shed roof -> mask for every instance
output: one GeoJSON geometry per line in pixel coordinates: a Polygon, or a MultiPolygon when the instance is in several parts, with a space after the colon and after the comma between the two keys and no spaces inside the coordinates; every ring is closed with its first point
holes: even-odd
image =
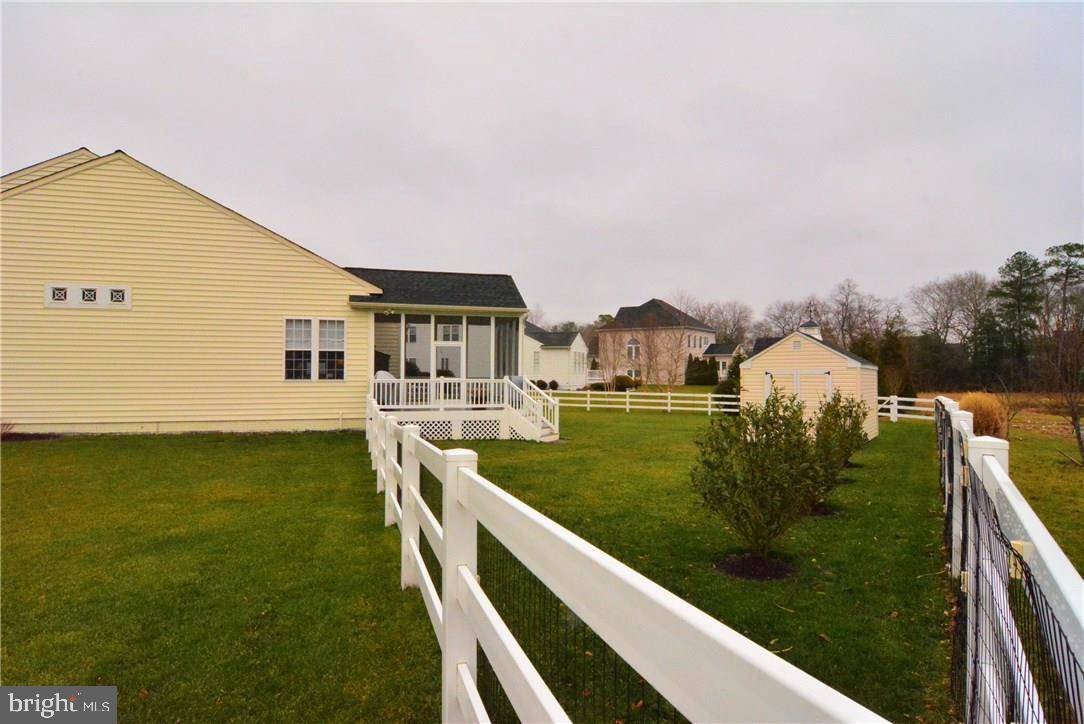
{"type": "Polygon", "coordinates": [[[346,271],[379,287],[383,293],[369,296],[351,297],[351,302],[447,307],[468,307],[491,308],[525,311],[526,305],[512,277],[505,274],[489,274],[345,267],[346,271]]]}
{"type": "Polygon", "coordinates": [[[762,337],[757,339],[752,353],[743,366],[755,357],[773,347],[780,342],[792,336],[797,335],[824,347],[840,355],[861,365],[877,368],[874,363],[841,347],[798,330],[790,334],[779,337],[762,337]]]}

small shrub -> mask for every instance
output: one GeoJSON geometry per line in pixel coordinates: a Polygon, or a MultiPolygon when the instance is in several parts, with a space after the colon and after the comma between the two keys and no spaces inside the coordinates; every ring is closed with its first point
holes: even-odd
{"type": "Polygon", "coordinates": [[[993,394],[982,392],[972,392],[962,396],[959,401],[960,409],[973,413],[973,432],[977,435],[988,435],[1005,438],[1008,422],[1008,412],[1003,403],[993,394]]]}
{"type": "Polygon", "coordinates": [[[591,383],[588,388],[593,391],[605,391],[607,386],[603,383],[591,383]]]}
{"type": "Polygon", "coordinates": [[[548,385],[546,381],[541,379],[539,379],[534,381],[534,384],[541,390],[546,390],[548,385]]]}
{"type": "Polygon", "coordinates": [[[809,422],[804,419],[802,406],[794,396],[784,396],[776,390],[760,405],[745,405],[740,415],[716,417],[697,441],[698,458],[691,474],[693,488],[699,493],[705,504],[728,522],[753,554],[762,558],[767,557],[777,540],[808,511],[810,496],[807,491],[814,482],[816,467],[809,422]]]}
{"type": "Polygon", "coordinates": [[[817,466],[817,473],[814,483],[809,489],[811,507],[822,504],[828,492],[838,484],[843,470],[853,455],[869,440],[863,426],[869,411],[868,405],[859,398],[845,397],[837,390],[819,406],[814,425],[814,448],[817,466]]]}
{"type": "Polygon", "coordinates": [[[626,375],[618,375],[614,377],[613,384],[613,389],[616,391],[624,391],[634,389],[639,386],[640,382],[626,375]]]}
{"type": "MultiPolygon", "coordinates": [[[[555,380],[551,380],[548,385],[550,390],[559,390],[559,383],[555,380]]],[[[545,389],[541,386],[540,384],[540,388],[545,389]]]]}

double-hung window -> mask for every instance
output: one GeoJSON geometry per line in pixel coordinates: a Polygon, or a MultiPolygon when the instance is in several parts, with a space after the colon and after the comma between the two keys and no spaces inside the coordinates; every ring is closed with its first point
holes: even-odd
{"type": "Polygon", "coordinates": [[[315,320],[314,319],[285,319],[284,360],[284,379],[289,380],[341,380],[345,378],[345,320],[315,320]]]}
{"type": "Polygon", "coordinates": [[[287,319],[285,323],[285,380],[303,380],[312,379],[312,319],[287,319]]]}
{"type": "Polygon", "coordinates": [[[343,380],[345,375],[345,320],[320,320],[319,339],[319,365],[318,374],[320,380],[343,380]]]}

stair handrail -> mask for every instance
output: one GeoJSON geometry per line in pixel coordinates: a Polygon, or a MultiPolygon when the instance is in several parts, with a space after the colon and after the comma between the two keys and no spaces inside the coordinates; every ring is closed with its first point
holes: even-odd
{"type": "Polygon", "coordinates": [[[530,379],[524,378],[525,388],[526,394],[541,405],[543,419],[548,423],[555,433],[559,433],[559,401],[531,381],[530,379]]]}

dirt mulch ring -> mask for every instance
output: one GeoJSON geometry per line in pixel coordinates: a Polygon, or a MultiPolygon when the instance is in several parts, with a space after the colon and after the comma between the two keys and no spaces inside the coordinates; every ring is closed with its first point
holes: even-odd
{"type": "Polygon", "coordinates": [[[831,517],[839,514],[840,510],[830,504],[821,502],[815,505],[810,509],[810,515],[813,517],[831,517]]]}
{"type": "Polygon", "coordinates": [[[713,566],[717,572],[744,579],[761,581],[780,580],[792,577],[796,572],[795,567],[787,561],[776,558],[766,558],[748,553],[741,554],[729,554],[714,562],[713,566]]]}

